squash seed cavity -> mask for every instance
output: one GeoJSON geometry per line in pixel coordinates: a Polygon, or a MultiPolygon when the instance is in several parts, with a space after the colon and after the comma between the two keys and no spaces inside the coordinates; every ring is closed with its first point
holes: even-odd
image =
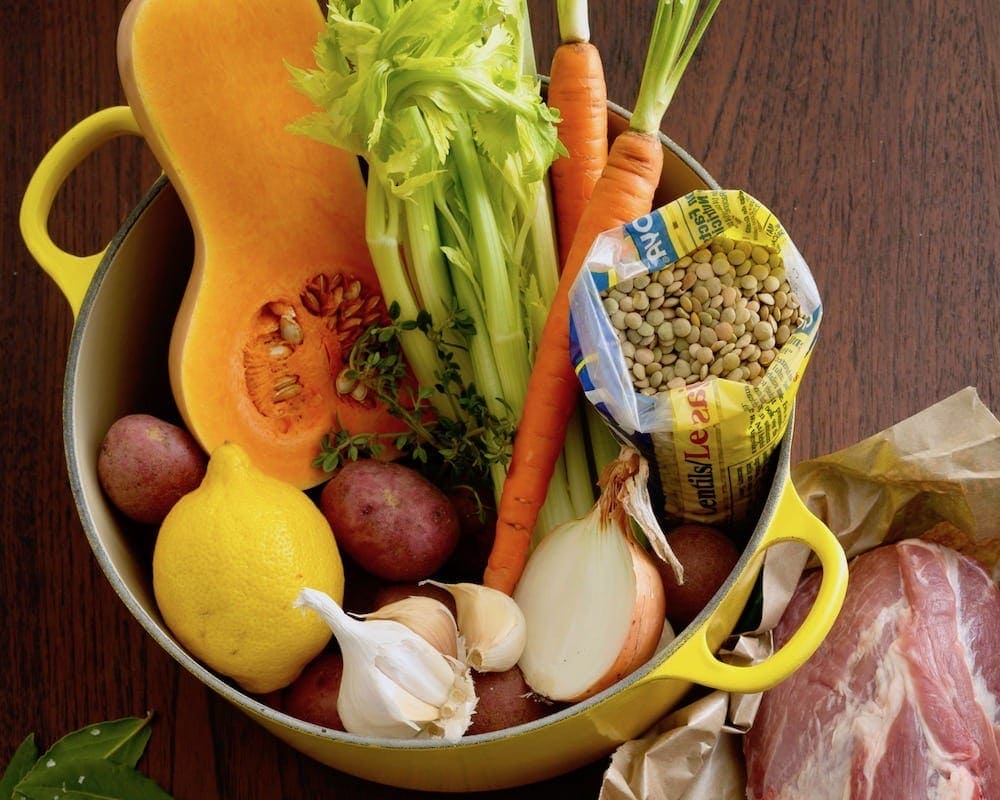
{"type": "Polygon", "coordinates": [[[248,394],[257,410],[268,418],[296,418],[306,413],[330,387],[341,400],[371,407],[375,403],[357,383],[344,378],[346,360],[351,347],[368,327],[387,321],[387,312],[383,299],[376,289],[369,291],[356,277],[339,273],[316,273],[295,298],[278,298],[263,304],[253,321],[250,341],[244,353],[243,363],[248,394]]]}

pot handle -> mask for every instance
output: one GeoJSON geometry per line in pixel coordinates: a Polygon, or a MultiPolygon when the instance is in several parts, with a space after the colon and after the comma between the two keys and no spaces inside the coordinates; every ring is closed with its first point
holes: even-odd
{"type": "Polygon", "coordinates": [[[69,302],[75,319],[78,313],[88,287],[103,257],[105,250],[93,255],[79,256],[65,252],[53,242],[48,230],[48,218],[57,193],[71,173],[84,159],[105,142],[122,135],[142,135],[131,109],[127,106],[114,106],[96,112],[76,124],[57,141],[39,163],[27,186],[21,203],[19,223],[23,240],[31,254],[45,272],[54,280],[69,302]]]}
{"type": "Polygon", "coordinates": [[[848,576],[847,560],[842,545],[830,530],[806,508],[790,481],[786,479],[771,523],[765,532],[758,552],[760,556],[769,547],[782,541],[798,541],[810,547],[818,558],[822,571],[820,586],[812,607],[798,629],[782,647],[761,662],[746,667],[724,663],[715,657],[707,640],[712,620],[697,627],[689,638],[655,670],[648,675],[648,679],[678,678],[712,688],[739,693],[756,693],[773,687],[788,677],[812,656],[831,629],[839,613],[847,590],[848,576]]]}

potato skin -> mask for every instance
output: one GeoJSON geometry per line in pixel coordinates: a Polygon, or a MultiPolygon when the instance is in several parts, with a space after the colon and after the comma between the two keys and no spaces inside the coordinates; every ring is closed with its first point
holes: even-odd
{"type": "Polygon", "coordinates": [[[343,659],[340,653],[328,652],[321,654],[306,666],[301,675],[283,691],[281,706],[281,710],[293,717],[333,730],[344,730],[337,706],[343,671],[343,659]]]}
{"type": "Polygon", "coordinates": [[[415,470],[400,464],[367,459],[350,462],[343,466],[322,489],[319,505],[331,526],[337,541],[347,555],[368,572],[387,581],[403,582],[421,580],[430,576],[444,564],[456,547],[459,536],[459,521],[454,507],[445,494],[415,470]]]}
{"type": "Polygon", "coordinates": [[[680,525],[667,533],[667,542],[684,568],[684,584],[678,585],[670,565],[658,560],[658,565],[666,593],[667,617],[679,632],[700,613],[727,578],[739,559],[739,550],[723,532],[710,526],[691,523],[680,525]]]}
{"type": "Polygon", "coordinates": [[[477,583],[481,581],[493,546],[497,517],[496,510],[486,497],[489,493],[489,489],[480,489],[478,495],[469,487],[460,486],[445,491],[454,506],[458,515],[460,532],[458,544],[442,571],[444,578],[451,582],[469,581],[477,583]]]}
{"type": "Polygon", "coordinates": [[[138,413],[124,416],[114,422],[103,439],[98,456],[97,471],[100,485],[114,506],[133,521],[148,525],[158,525],[180,497],[196,488],[204,477],[208,458],[188,430],[151,415],[138,413]]]}
{"type": "Polygon", "coordinates": [[[537,720],[554,712],[563,706],[548,701],[534,694],[524,679],[519,667],[515,666],[506,671],[486,673],[472,672],[478,701],[466,736],[496,731],[537,720]]]}

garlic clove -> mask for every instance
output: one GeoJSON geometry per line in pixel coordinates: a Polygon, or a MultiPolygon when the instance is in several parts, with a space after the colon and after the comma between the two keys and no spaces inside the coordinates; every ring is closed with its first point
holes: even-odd
{"type": "Polygon", "coordinates": [[[521,656],[527,637],[526,623],[524,615],[514,599],[502,591],[474,583],[462,583],[450,584],[428,580],[423,582],[445,589],[454,597],[457,611],[457,627],[464,643],[466,663],[479,672],[502,672],[514,666],[521,656]]]}
{"type": "Polygon", "coordinates": [[[401,623],[425,639],[440,652],[454,658],[459,658],[459,635],[455,619],[450,610],[441,602],[433,598],[414,595],[385,605],[370,613],[356,615],[360,618],[370,620],[394,620],[401,623]]]}
{"type": "Polygon", "coordinates": [[[320,591],[306,588],[300,591],[294,605],[317,612],[331,628],[340,646],[344,661],[341,686],[337,707],[346,730],[354,734],[394,738],[460,738],[468,727],[477,701],[470,669],[456,659],[443,654],[425,639],[394,619],[356,619],[347,614],[332,598],[320,591]]]}
{"type": "Polygon", "coordinates": [[[360,664],[349,674],[345,671],[342,681],[337,705],[345,730],[355,734],[388,738],[416,738],[424,727],[435,722],[438,715],[436,707],[420,700],[399,687],[390,678],[366,666],[373,674],[364,676],[365,664],[360,664]]]}

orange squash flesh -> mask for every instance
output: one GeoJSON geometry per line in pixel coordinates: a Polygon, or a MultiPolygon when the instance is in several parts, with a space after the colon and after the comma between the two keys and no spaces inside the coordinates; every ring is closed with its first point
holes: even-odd
{"type": "Polygon", "coordinates": [[[356,157],[288,130],[286,126],[316,109],[292,86],[286,63],[307,67],[324,20],[315,0],[132,0],[121,20],[118,39],[119,70],[125,93],[146,140],[177,191],[191,221],[195,239],[194,268],[173,329],[169,361],[172,392],[187,426],[208,452],[224,441],[237,441],[261,470],[306,489],[329,477],[312,465],[324,433],[337,427],[360,433],[401,429],[386,410],[337,381],[349,348],[364,327],[384,316],[385,309],[364,237],[365,188],[356,157]]]}

